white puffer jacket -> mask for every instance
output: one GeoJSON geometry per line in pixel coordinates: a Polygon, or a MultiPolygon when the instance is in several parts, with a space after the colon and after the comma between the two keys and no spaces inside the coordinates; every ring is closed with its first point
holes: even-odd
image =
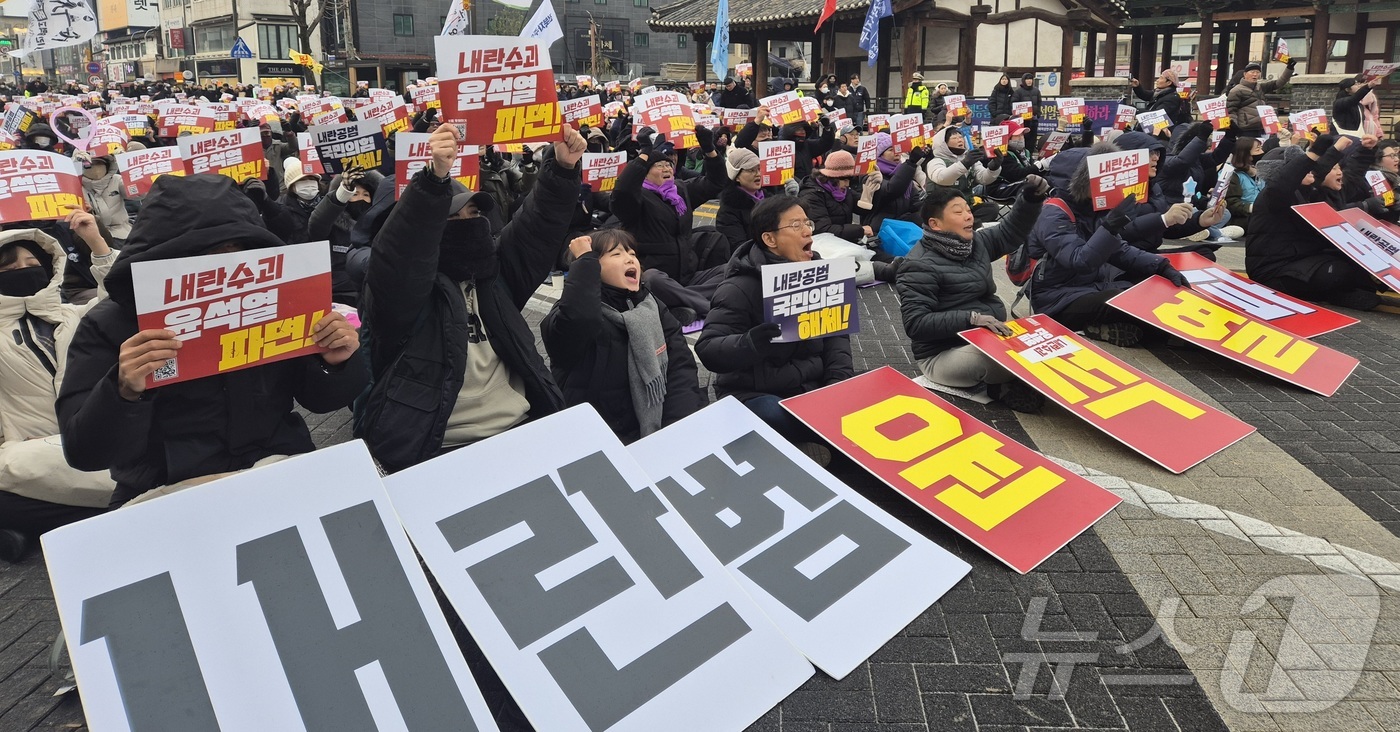
{"type": "Polygon", "coordinates": [[[114,168],[109,168],[108,174],[102,178],[94,180],[84,176],[82,182],[86,199],[94,214],[115,239],[124,240],[129,237],[131,229],[130,216],[126,209],[121,176],[114,168]]]}

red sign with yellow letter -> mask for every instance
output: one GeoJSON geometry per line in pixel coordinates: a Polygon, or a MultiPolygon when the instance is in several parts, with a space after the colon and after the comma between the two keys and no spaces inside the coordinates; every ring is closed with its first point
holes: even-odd
{"type": "Polygon", "coordinates": [[[1177,287],[1163,278],[1154,276],[1113,298],[1109,304],[1150,324],[1232,360],[1325,396],[1333,395],[1359,363],[1355,358],[1300,337],[1201,296],[1191,290],[1177,287]]]}
{"type": "Polygon", "coordinates": [[[1118,360],[1047,316],[1031,316],[1007,323],[1014,335],[1003,338],[982,327],[964,332],[959,335],[1027,383],[1083,420],[1172,472],[1182,472],[1255,431],[1252,426],[1177,391],[1118,360]]]}
{"type": "Polygon", "coordinates": [[[1261,285],[1194,252],[1183,252],[1163,255],[1189,280],[1195,293],[1276,327],[1305,338],[1310,338],[1355,324],[1360,321],[1354,318],[1290,296],[1261,285]]]}
{"type": "Polygon", "coordinates": [[[443,121],[466,124],[463,143],[477,145],[497,145],[511,143],[533,144],[561,140],[563,132],[548,45],[537,40],[504,36],[437,36],[435,40],[438,72],[444,77],[438,82],[443,121]]]}
{"type": "Polygon", "coordinates": [[[1017,571],[1026,574],[1121,502],[1118,497],[978,421],[887,366],[782,402],[787,410],[865,468],[950,527],[1017,571]]]}

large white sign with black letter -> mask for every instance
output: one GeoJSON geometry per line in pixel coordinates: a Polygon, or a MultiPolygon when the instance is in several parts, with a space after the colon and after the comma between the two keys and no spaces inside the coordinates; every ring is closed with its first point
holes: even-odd
{"type": "Polygon", "coordinates": [[[96,732],[111,730],[492,730],[496,728],[394,513],[363,443],[353,442],[260,468],[56,530],[43,537],[44,550],[89,725],[96,732]]]}
{"type": "Polygon", "coordinates": [[[649,487],[646,477],[599,416],[585,404],[400,472],[385,481],[401,520],[427,564],[531,723],[539,730],[739,730],[754,721],[813,675],[812,667],[759,610],[673,509],[649,487]]]}
{"type": "Polygon", "coordinates": [[[667,499],[780,629],[817,666],[837,679],[844,677],[912,621],[969,572],[970,566],[897,520],[816,465],[739,402],[730,397],[630,446],[629,451],[667,499]]]}

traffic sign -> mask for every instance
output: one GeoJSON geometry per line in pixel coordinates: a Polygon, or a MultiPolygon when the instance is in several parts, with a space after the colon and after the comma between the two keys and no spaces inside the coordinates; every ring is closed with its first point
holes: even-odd
{"type": "Polygon", "coordinates": [[[254,56],[246,42],[241,37],[236,39],[231,51],[231,57],[237,59],[252,59],[254,56]]]}
{"type": "Polygon", "coordinates": [[[86,64],[86,71],[90,74],[100,74],[102,71],[102,67],[101,63],[93,61],[86,64]]]}
{"type": "Polygon", "coordinates": [[[104,80],[100,75],[94,74],[88,77],[89,84],[93,86],[97,86],[101,84],[104,80]]]}

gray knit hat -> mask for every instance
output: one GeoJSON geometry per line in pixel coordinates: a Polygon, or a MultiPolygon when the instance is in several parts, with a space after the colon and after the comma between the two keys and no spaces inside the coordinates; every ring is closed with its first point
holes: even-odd
{"type": "Polygon", "coordinates": [[[1268,184],[1273,184],[1275,176],[1279,175],[1286,164],[1307,153],[1302,147],[1294,145],[1275,148],[1264,155],[1256,164],[1257,176],[1268,184]]]}
{"type": "Polygon", "coordinates": [[[731,147],[726,155],[726,164],[728,175],[731,180],[736,179],[740,171],[757,168],[759,164],[759,157],[753,152],[745,148],[731,147]]]}

